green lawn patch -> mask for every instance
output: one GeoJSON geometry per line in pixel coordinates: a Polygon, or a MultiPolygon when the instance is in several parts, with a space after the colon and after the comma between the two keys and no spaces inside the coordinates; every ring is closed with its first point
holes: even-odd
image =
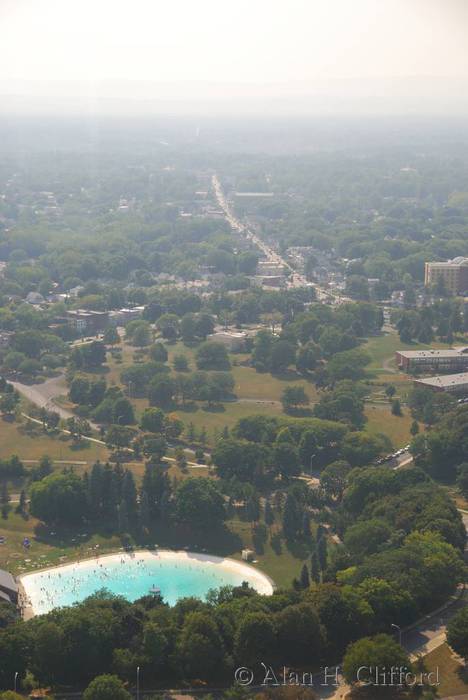
{"type": "Polygon", "coordinates": [[[40,459],[43,455],[47,455],[52,459],[70,461],[86,461],[91,464],[98,459],[106,461],[108,453],[107,448],[96,443],[83,440],[79,448],[74,447],[71,440],[62,434],[52,435],[46,435],[40,425],[35,426],[25,419],[21,419],[21,422],[10,422],[0,418],[0,458],[7,458],[14,454],[23,460],[29,460],[40,459]]]}

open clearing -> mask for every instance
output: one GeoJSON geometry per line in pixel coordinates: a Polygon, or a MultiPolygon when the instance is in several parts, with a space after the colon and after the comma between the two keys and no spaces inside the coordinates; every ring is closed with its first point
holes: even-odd
{"type": "Polygon", "coordinates": [[[447,644],[443,644],[422,658],[427,671],[436,674],[438,668],[440,685],[437,689],[438,693],[438,697],[445,698],[449,696],[458,696],[468,693],[468,681],[465,668],[458,658],[454,655],[450,648],[447,644]]]}
{"type": "Polygon", "coordinates": [[[411,438],[410,429],[413,419],[408,408],[403,407],[403,416],[394,416],[391,412],[390,405],[372,405],[368,404],[365,410],[365,414],[367,418],[367,422],[364,429],[371,434],[383,433],[389,437],[394,447],[400,447],[408,444],[411,438]]]}
{"type": "Polygon", "coordinates": [[[79,462],[86,461],[91,464],[98,459],[105,461],[108,455],[107,448],[98,444],[83,440],[79,447],[74,447],[71,440],[63,435],[52,436],[45,434],[41,426],[32,424],[24,418],[21,423],[0,419],[0,459],[16,455],[22,460],[37,460],[46,454],[52,459],[70,461],[75,460],[79,462]]]}

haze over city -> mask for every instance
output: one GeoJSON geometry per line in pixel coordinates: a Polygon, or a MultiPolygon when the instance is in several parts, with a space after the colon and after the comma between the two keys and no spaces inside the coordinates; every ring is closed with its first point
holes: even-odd
{"type": "Polygon", "coordinates": [[[0,0],[0,700],[67,700],[279,700],[468,700],[468,0],[0,0]]]}
{"type": "Polygon", "coordinates": [[[305,114],[342,113],[360,114],[411,113],[456,114],[468,112],[468,55],[465,32],[468,19],[468,4],[462,0],[385,0],[331,0],[327,2],[296,0],[286,3],[276,0],[240,0],[222,11],[217,0],[176,0],[170,3],[160,1],[92,0],[2,0],[0,7],[1,44],[0,49],[0,111],[139,113],[252,113],[305,114]]]}

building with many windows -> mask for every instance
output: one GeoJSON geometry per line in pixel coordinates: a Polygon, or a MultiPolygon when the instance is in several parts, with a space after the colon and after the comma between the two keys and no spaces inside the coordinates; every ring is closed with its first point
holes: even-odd
{"type": "Polygon", "coordinates": [[[68,310],[66,313],[68,324],[78,332],[82,334],[94,335],[105,330],[108,324],[109,318],[109,312],[105,311],[98,311],[82,309],[76,310],[68,310]]]}
{"type": "Polygon", "coordinates": [[[457,257],[452,260],[444,262],[425,262],[425,285],[434,287],[441,283],[446,290],[453,294],[463,294],[468,291],[468,258],[461,257],[457,257]]]}
{"type": "Polygon", "coordinates": [[[464,394],[468,394],[468,372],[464,372],[462,373],[452,374],[423,378],[415,380],[414,384],[417,386],[427,387],[434,391],[439,392],[464,394]]]}
{"type": "Polygon", "coordinates": [[[395,357],[398,368],[407,371],[418,371],[422,372],[441,371],[459,371],[468,370],[468,347],[457,347],[455,348],[406,351],[401,350],[395,352],[395,357]]]}

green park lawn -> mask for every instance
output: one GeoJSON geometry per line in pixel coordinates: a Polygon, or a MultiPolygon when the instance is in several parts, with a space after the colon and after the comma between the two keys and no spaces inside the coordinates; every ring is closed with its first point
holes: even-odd
{"type": "MultiPolygon", "coordinates": [[[[394,355],[397,350],[422,350],[432,348],[448,348],[449,346],[445,343],[434,341],[429,345],[415,342],[413,343],[402,343],[399,338],[398,333],[395,331],[370,338],[360,347],[371,355],[371,362],[367,368],[372,372],[388,372],[388,368],[398,373],[394,361],[394,355]]],[[[467,339],[466,336],[457,336],[454,341],[454,345],[465,344],[467,339]]]]}
{"type": "Polygon", "coordinates": [[[92,536],[80,537],[85,532],[61,533],[51,535],[52,530],[43,525],[34,518],[24,519],[21,515],[14,513],[14,503],[8,519],[0,519],[0,535],[5,538],[5,543],[0,546],[0,568],[9,570],[16,575],[39,568],[56,565],[77,559],[91,556],[97,545],[97,549],[100,553],[119,549],[122,545],[120,538],[114,535],[94,534],[92,536]],[[26,550],[23,546],[23,541],[26,536],[31,542],[31,547],[26,550]]]}
{"type": "Polygon", "coordinates": [[[408,409],[403,407],[403,416],[394,416],[391,412],[390,405],[377,405],[367,404],[365,411],[367,419],[365,426],[365,430],[373,435],[382,433],[388,436],[396,449],[409,443],[411,439],[410,429],[413,419],[408,409]]]}
{"type": "MultiPolygon", "coordinates": [[[[208,445],[212,444],[216,435],[226,426],[232,428],[240,418],[257,413],[270,416],[278,416],[283,415],[280,399],[285,387],[292,384],[303,386],[310,398],[312,406],[318,399],[318,392],[314,385],[292,371],[281,377],[275,377],[268,373],[259,373],[252,368],[241,364],[247,356],[239,354],[231,354],[232,370],[235,381],[236,401],[226,402],[215,408],[210,409],[200,402],[194,402],[184,408],[179,406],[175,411],[187,427],[192,422],[197,432],[204,428],[207,432],[208,445]]],[[[402,347],[409,348],[422,348],[428,346],[418,345],[402,345],[396,332],[374,337],[361,346],[370,354],[372,359],[369,369],[373,376],[371,398],[378,403],[369,403],[366,407],[367,422],[365,428],[371,434],[386,433],[395,447],[407,444],[410,438],[409,430],[412,420],[407,409],[402,417],[393,416],[383,392],[386,383],[395,383],[399,395],[403,398],[410,383],[408,376],[392,368],[385,370],[381,364],[387,360],[392,361],[395,350],[402,347]]],[[[118,363],[108,354],[109,372],[105,375],[108,384],[120,384],[120,372],[134,362],[133,356],[136,349],[124,342],[121,346],[122,352],[122,362],[118,363]]],[[[170,366],[176,354],[185,354],[192,370],[196,370],[195,357],[195,348],[179,341],[173,344],[167,344],[170,366]]],[[[148,403],[147,399],[131,398],[138,418],[148,403]]]]}
{"type": "MultiPolygon", "coordinates": [[[[285,387],[292,384],[303,385],[313,404],[317,399],[317,393],[313,384],[305,380],[293,371],[289,372],[284,377],[274,377],[268,373],[258,373],[253,368],[240,365],[245,356],[232,353],[231,358],[235,387],[236,400],[211,409],[201,402],[193,402],[186,407],[177,407],[175,411],[187,427],[192,422],[197,430],[206,429],[209,443],[213,442],[214,435],[227,426],[231,429],[240,418],[257,413],[268,415],[280,415],[283,411],[279,400],[285,387]]],[[[109,385],[120,385],[120,375],[123,370],[134,363],[133,356],[136,349],[122,342],[122,360],[121,364],[108,354],[108,363],[109,371],[104,375],[109,385]]],[[[168,362],[170,366],[175,354],[186,354],[191,370],[196,370],[195,357],[195,349],[180,342],[166,345],[169,356],[168,362]]],[[[147,399],[131,398],[138,418],[148,405],[147,399]]]]}
{"type": "Polygon", "coordinates": [[[388,372],[388,368],[398,372],[394,362],[394,356],[396,351],[401,350],[422,350],[431,348],[448,348],[446,344],[434,341],[430,345],[418,343],[402,343],[399,338],[398,333],[396,332],[387,333],[369,338],[361,347],[364,350],[371,356],[371,362],[368,366],[368,370],[372,372],[388,372]]]}
{"type": "Polygon", "coordinates": [[[215,436],[221,432],[225,426],[232,428],[236,423],[241,418],[255,414],[259,414],[271,416],[277,416],[284,415],[280,405],[274,404],[258,403],[253,401],[242,403],[238,402],[224,403],[218,408],[211,410],[207,409],[201,404],[196,404],[192,407],[184,410],[179,407],[175,411],[177,415],[184,423],[187,427],[191,422],[199,432],[202,428],[206,428],[209,445],[213,443],[215,436]]]}
{"type": "MultiPolygon", "coordinates": [[[[89,535],[84,530],[69,532],[59,530],[54,534],[52,529],[43,525],[33,517],[26,519],[14,512],[13,504],[8,519],[0,519],[0,536],[5,537],[5,543],[0,545],[0,567],[19,574],[39,568],[56,565],[77,559],[92,556],[97,550],[101,554],[119,550],[124,544],[118,535],[100,532],[89,535]],[[27,551],[23,546],[24,537],[30,538],[31,546],[27,551]]],[[[205,550],[211,553],[241,559],[241,549],[252,546],[252,533],[251,524],[236,518],[227,522],[227,528],[202,534],[193,532],[191,528],[171,526],[165,524],[159,525],[143,541],[134,540],[135,547],[144,547],[155,544],[161,547],[177,549],[188,547],[198,551],[205,550]]],[[[282,541],[280,551],[275,552],[268,541],[264,546],[263,552],[257,555],[256,566],[267,574],[280,586],[289,586],[294,576],[299,576],[302,565],[310,553],[298,547],[293,553],[282,541]]]]}
{"type": "MultiPolygon", "coordinates": [[[[269,536],[262,548],[257,550],[255,557],[256,562],[254,565],[271,577],[278,587],[290,587],[294,577],[299,577],[303,564],[310,563],[310,552],[308,546],[296,542],[293,548],[282,538],[279,546],[276,550],[272,547],[269,536]]],[[[229,521],[229,527],[242,541],[244,547],[254,549],[251,524],[239,519],[229,521]]],[[[241,559],[241,552],[235,552],[233,558],[241,559]]],[[[280,529],[277,523],[276,530],[280,529]]],[[[314,526],[312,522],[312,531],[314,526]]]]}
{"type": "Polygon", "coordinates": [[[37,460],[47,454],[51,459],[68,461],[87,462],[91,464],[98,459],[105,461],[108,454],[107,448],[98,444],[83,440],[79,448],[73,446],[71,441],[67,436],[58,434],[54,436],[46,435],[40,425],[35,426],[22,417],[21,422],[10,422],[4,419],[0,419],[0,459],[9,457],[14,454],[22,460],[37,460]]]}

